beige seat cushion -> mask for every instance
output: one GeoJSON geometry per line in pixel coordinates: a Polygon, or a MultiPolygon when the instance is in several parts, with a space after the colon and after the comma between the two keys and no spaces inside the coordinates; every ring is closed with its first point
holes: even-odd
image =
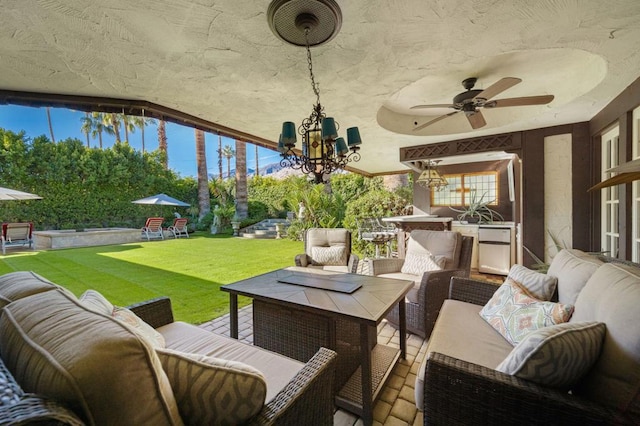
{"type": "Polygon", "coordinates": [[[547,275],[557,278],[558,299],[559,303],[574,304],[580,292],[590,278],[603,263],[603,262],[595,257],[577,249],[563,249],[554,257],[547,273],[547,275]]]}
{"type": "Polygon", "coordinates": [[[441,231],[416,230],[411,231],[409,240],[407,244],[407,253],[426,254],[431,254],[436,257],[442,256],[447,259],[442,269],[456,269],[458,266],[462,241],[461,233],[453,231],[441,231]]]}
{"type": "Polygon", "coordinates": [[[494,369],[508,356],[513,349],[512,345],[478,315],[483,306],[452,300],[446,300],[441,309],[427,347],[425,359],[422,364],[416,378],[415,389],[415,399],[417,407],[422,411],[424,391],[424,378],[426,367],[426,360],[430,352],[436,352],[448,355],[466,361],[494,369]]]}
{"type": "Polygon", "coordinates": [[[16,300],[43,292],[58,289],[67,291],[34,272],[28,271],[17,271],[0,276],[0,308],[16,300]]]}
{"type": "Polygon", "coordinates": [[[414,287],[407,293],[406,297],[406,301],[413,303],[418,303],[418,291],[421,285],[422,275],[418,276],[419,275],[405,274],[400,272],[391,273],[383,274],[378,275],[379,278],[388,278],[402,280],[414,281],[414,287]]]}
{"type": "Polygon", "coordinates": [[[237,340],[215,334],[193,325],[181,322],[175,322],[156,329],[165,337],[166,348],[188,353],[205,355],[230,361],[237,361],[248,365],[258,370],[265,378],[267,385],[266,402],[270,401],[279,391],[283,389],[296,374],[303,368],[304,364],[300,362],[260,348],[242,343],[237,340]]]}
{"type": "Polygon", "coordinates": [[[606,324],[606,333],[600,357],[591,371],[587,374],[580,387],[573,389],[576,393],[620,410],[633,413],[637,419],[640,415],[640,269],[620,264],[605,263],[597,269],[581,291],[575,303],[575,311],[570,322],[589,321],[598,321],[606,324]]]}
{"type": "Polygon", "coordinates": [[[182,423],[170,385],[154,349],[125,325],[113,318],[90,310],[76,299],[63,292],[57,290],[38,294],[13,302],[5,307],[0,318],[0,354],[9,369],[25,391],[38,393],[61,401],[69,405],[90,424],[104,425],[144,424],[163,425],[181,425],[182,423]]]}

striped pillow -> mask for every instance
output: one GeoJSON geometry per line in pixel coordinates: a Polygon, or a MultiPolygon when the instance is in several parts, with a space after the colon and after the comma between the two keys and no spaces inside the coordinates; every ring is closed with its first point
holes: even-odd
{"type": "Polygon", "coordinates": [[[242,424],[262,410],[266,396],[266,382],[262,373],[250,366],[240,362],[230,361],[203,355],[186,353],[168,349],[157,349],[157,353],[173,390],[181,416],[191,425],[236,424],[242,424]]]}
{"type": "Polygon", "coordinates": [[[584,321],[586,322],[565,323],[543,328],[527,335],[511,352],[496,370],[544,385],[564,389],[569,389],[582,378],[598,359],[606,331],[605,323],[584,321]]]}

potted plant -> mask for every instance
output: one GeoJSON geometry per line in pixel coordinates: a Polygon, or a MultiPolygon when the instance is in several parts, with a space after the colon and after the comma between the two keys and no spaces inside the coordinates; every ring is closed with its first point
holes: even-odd
{"type": "Polygon", "coordinates": [[[469,223],[491,223],[497,220],[503,221],[505,219],[497,212],[488,207],[495,200],[484,200],[486,193],[483,193],[481,197],[478,200],[476,191],[472,190],[471,193],[471,197],[468,205],[461,209],[450,207],[449,208],[454,211],[460,213],[458,216],[458,220],[462,221],[466,221],[469,223]]]}

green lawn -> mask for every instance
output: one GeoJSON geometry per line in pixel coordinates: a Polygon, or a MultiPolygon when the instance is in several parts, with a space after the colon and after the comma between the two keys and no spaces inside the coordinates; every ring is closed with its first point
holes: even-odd
{"type": "MultiPolygon", "coordinates": [[[[0,274],[22,270],[31,270],[68,289],[78,296],[88,289],[95,289],[116,305],[123,306],[160,296],[171,297],[175,319],[198,324],[227,313],[229,309],[229,294],[219,290],[220,286],[276,269],[293,265],[295,255],[304,251],[302,242],[286,240],[253,240],[197,233],[188,239],[156,241],[106,246],[32,252],[20,252],[10,249],[0,262],[0,274]]],[[[249,300],[240,300],[240,304],[246,304],[249,300]]]]}

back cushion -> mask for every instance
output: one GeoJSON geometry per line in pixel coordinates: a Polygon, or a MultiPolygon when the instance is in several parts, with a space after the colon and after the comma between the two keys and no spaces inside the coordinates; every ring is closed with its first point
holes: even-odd
{"type": "Polygon", "coordinates": [[[74,298],[60,291],[49,291],[16,301],[6,306],[0,316],[0,354],[9,369],[26,392],[35,392],[61,401],[69,405],[90,424],[103,425],[142,424],[165,425],[178,425],[182,424],[170,385],[153,348],[130,329],[113,318],[90,310],[74,298]]]}
{"type": "Polygon", "coordinates": [[[407,246],[407,253],[412,252],[418,254],[422,254],[431,253],[434,257],[443,256],[446,260],[443,269],[454,269],[458,267],[462,238],[460,232],[450,231],[441,231],[415,230],[410,233],[410,237],[407,246]]]}
{"type": "Polygon", "coordinates": [[[341,228],[311,228],[306,232],[305,248],[306,254],[311,257],[313,257],[312,247],[321,247],[342,246],[347,248],[347,255],[351,248],[351,238],[350,233],[347,229],[341,228]]]}
{"type": "Polygon", "coordinates": [[[640,308],[640,269],[625,265],[606,263],[597,269],[581,291],[575,303],[575,310],[570,322],[589,321],[605,322],[607,331],[600,356],[594,367],[587,375],[581,385],[574,390],[577,393],[604,404],[640,416],[640,308]]]}
{"type": "Polygon", "coordinates": [[[554,257],[548,270],[547,275],[557,278],[558,284],[558,302],[568,304],[575,304],[578,295],[589,279],[604,262],[580,250],[574,249],[563,249],[554,257]]]}
{"type": "Polygon", "coordinates": [[[5,274],[0,277],[0,308],[16,300],[43,292],[58,289],[60,287],[42,277],[34,272],[26,271],[20,271],[5,274]]]}

